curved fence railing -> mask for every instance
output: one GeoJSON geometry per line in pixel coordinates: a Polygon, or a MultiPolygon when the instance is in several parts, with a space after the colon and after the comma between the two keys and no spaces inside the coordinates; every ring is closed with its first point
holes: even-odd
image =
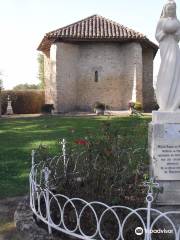
{"type": "MultiPolygon", "coordinates": [[[[35,152],[33,150],[32,157],[32,168],[30,174],[30,207],[37,218],[47,225],[48,230],[50,235],[54,231],[58,231],[80,239],[96,239],[109,240],[118,239],[122,240],[131,239],[135,240],[140,239],[148,240],[155,239],[169,239],[180,240],[180,229],[174,221],[174,216],[180,215],[180,212],[170,211],[172,212],[162,212],[151,207],[154,199],[153,194],[153,189],[159,185],[152,180],[144,185],[148,186],[148,191],[146,199],[147,207],[143,208],[134,209],[124,206],[109,206],[101,202],[94,201],[92,202],[88,202],[80,198],[69,198],[63,194],[57,193],[49,187],[49,181],[50,171],[48,167],[44,167],[41,163],[37,164],[34,163],[34,156],[35,152]],[[42,185],[42,178],[44,183],[42,185]]],[[[59,158],[55,160],[58,162],[59,158]]]]}

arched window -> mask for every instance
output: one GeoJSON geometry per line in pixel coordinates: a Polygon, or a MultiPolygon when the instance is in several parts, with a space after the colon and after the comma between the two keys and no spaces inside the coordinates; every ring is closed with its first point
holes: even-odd
{"type": "Polygon", "coordinates": [[[99,75],[98,77],[98,71],[95,71],[95,76],[94,81],[97,82],[98,82],[99,78],[98,80],[99,75]]]}

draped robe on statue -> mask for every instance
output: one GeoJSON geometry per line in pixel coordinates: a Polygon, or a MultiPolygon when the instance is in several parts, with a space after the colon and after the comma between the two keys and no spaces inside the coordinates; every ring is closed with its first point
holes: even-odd
{"type": "Polygon", "coordinates": [[[156,32],[156,38],[159,43],[161,59],[161,63],[159,72],[156,85],[156,97],[161,111],[175,111],[179,110],[180,104],[180,51],[178,43],[180,39],[180,22],[175,18],[161,18],[159,21],[156,32]]]}

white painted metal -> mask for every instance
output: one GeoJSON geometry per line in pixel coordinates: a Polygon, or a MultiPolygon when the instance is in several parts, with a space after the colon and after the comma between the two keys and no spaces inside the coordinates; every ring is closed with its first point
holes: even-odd
{"type": "MultiPolygon", "coordinates": [[[[146,196],[147,207],[145,208],[132,209],[128,207],[124,206],[109,206],[101,202],[93,201],[95,202],[88,202],[82,199],[78,198],[68,198],[67,196],[60,194],[54,194],[51,190],[49,186],[49,178],[50,172],[48,168],[41,165],[45,168],[41,169],[40,178],[38,177],[38,173],[40,164],[35,164],[35,153],[36,152],[32,151],[32,167],[29,178],[30,182],[30,206],[33,212],[37,217],[39,219],[45,223],[48,227],[49,234],[51,234],[53,229],[64,233],[77,238],[87,240],[94,239],[109,240],[104,238],[102,230],[103,221],[107,213],[111,213],[116,221],[119,230],[117,236],[116,240],[126,240],[123,233],[125,229],[127,221],[133,216],[140,220],[143,229],[144,235],[144,240],[152,240],[152,235],[151,233],[156,223],[159,223],[166,219],[171,227],[170,229],[173,230],[172,237],[173,240],[180,240],[180,228],[176,228],[175,224],[171,218],[172,214],[176,215],[180,213],[173,211],[164,213],[156,209],[152,208],[152,204],[154,199],[153,194],[153,189],[158,187],[158,184],[153,181],[152,178],[150,182],[144,183],[148,188],[147,198],[146,196]],[[92,235],[88,235],[84,232],[81,224],[83,215],[87,209],[90,210],[94,217],[94,223],[96,227],[94,232],[92,235]],[[76,218],[76,225],[73,230],[68,226],[66,226],[65,219],[65,213],[66,207],[70,204],[74,211],[76,218]],[[58,212],[60,219],[58,223],[53,222],[51,214],[51,208],[52,202],[56,202],[58,212]],[[122,222],[117,212],[119,210],[125,210],[129,212],[126,216],[122,222]],[[98,214],[96,210],[99,207],[104,209],[100,215],[98,214]],[[42,178],[44,178],[45,183],[44,187],[41,186],[42,178]],[[77,210],[77,206],[79,206],[82,205],[81,211],[77,210]],[[44,209],[45,214],[41,211],[44,206],[47,209],[44,209]],[[45,204],[42,206],[42,199],[44,199],[45,204]],[[144,212],[146,216],[146,220],[143,216],[144,216],[144,212]]],[[[62,156],[66,166],[67,163],[65,145],[65,139],[62,143],[63,147],[63,156],[62,156]]],[[[55,158],[56,162],[60,159],[55,157],[55,158]]],[[[50,162],[53,164],[53,161],[50,162]]]]}

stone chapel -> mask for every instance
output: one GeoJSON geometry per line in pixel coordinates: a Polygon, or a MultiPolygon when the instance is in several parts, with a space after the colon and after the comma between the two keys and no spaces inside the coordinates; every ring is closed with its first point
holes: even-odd
{"type": "Polygon", "coordinates": [[[150,109],[154,102],[153,75],[153,61],[158,49],[157,45],[152,42],[144,35],[115,22],[98,15],[94,15],[87,18],[56,30],[48,33],[45,35],[38,48],[44,54],[45,84],[45,101],[49,104],[54,104],[55,112],[65,112],[77,110],[90,110],[96,101],[101,102],[110,106],[112,110],[124,110],[128,109],[128,102],[131,100],[141,102],[144,109],[150,109]]]}

